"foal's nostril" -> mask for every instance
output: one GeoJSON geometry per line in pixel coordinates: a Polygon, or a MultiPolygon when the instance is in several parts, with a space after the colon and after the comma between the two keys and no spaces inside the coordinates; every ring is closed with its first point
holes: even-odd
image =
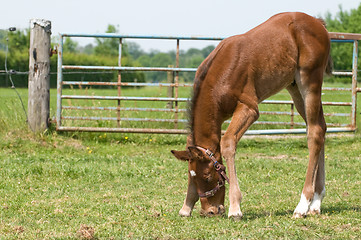
{"type": "Polygon", "coordinates": [[[218,214],[220,214],[221,215],[225,213],[225,209],[223,205],[220,205],[218,208],[218,214]]]}
{"type": "Polygon", "coordinates": [[[201,212],[201,215],[204,216],[212,217],[214,216],[223,215],[225,212],[224,206],[222,205],[221,205],[217,207],[215,206],[208,208],[210,209],[204,210],[202,208],[201,212]]]}

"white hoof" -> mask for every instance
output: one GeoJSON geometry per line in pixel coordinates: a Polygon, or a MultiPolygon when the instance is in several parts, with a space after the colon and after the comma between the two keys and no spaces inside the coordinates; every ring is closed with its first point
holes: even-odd
{"type": "Polygon", "coordinates": [[[228,218],[231,218],[235,220],[239,220],[242,219],[243,215],[239,207],[237,208],[239,209],[233,210],[229,209],[228,218]]]}
{"type": "Polygon", "coordinates": [[[321,213],[321,204],[326,192],[325,189],[320,193],[322,194],[315,193],[309,209],[308,214],[316,215],[321,213]]]}
{"type": "Polygon", "coordinates": [[[241,220],[243,218],[243,214],[241,212],[235,215],[230,215],[229,213],[228,218],[232,219],[236,221],[241,220]]]}
{"type": "Polygon", "coordinates": [[[306,216],[309,210],[309,206],[310,208],[311,201],[307,200],[303,193],[301,196],[301,197],[300,201],[295,210],[293,214],[293,218],[301,218],[306,216]]]}
{"type": "Polygon", "coordinates": [[[188,207],[184,207],[179,211],[179,215],[183,217],[190,217],[192,212],[192,209],[189,209],[188,207]]]}
{"type": "Polygon", "coordinates": [[[187,212],[180,210],[179,213],[180,216],[183,217],[190,217],[191,216],[191,212],[187,212]]]}

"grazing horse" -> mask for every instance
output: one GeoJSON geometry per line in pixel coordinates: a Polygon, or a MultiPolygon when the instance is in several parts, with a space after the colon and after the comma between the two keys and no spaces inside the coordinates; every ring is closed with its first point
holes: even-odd
{"type": "Polygon", "coordinates": [[[298,111],[307,124],[307,141],[309,152],[309,161],[304,185],[299,203],[294,212],[293,216],[297,218],[312,214],[320,214],[321,202],[325,194],[324,141],[326,129],[321,100],[321,91],[323,76],[326,66],[329,62],[330,38],[322,20],[297,12],[290,12],[275,15],[262,24],[244,34],[230,37],[223,40],[219,44],[202,63],[199,67],[195,77],[192,99],[190,103],[189,115],[190,133],[187,139],[187,146],[185,151],[172,151],[173,155],[180,160],[188,161],[188,189],[184,204],[179,213],[182,216],[190,216],[195,203],[200,199],[201,203],[201,214],[208,216],[224,214],[225,181],[229,181],[229,196],[230,205],[227,217],[242,218],[242,213],[240,207],[242,197],[236,174],[235,161],[236,145],[244,133],[259,117],[258,104],[267,98],[286,88],[290,94],[298,111]],[[231,117],[233,117],[223,137],[221,137],[221,126],[224,121],[231,117]],[[229,176],[228,180],[222,162],[222,157],[226,160],[229,176]]]}

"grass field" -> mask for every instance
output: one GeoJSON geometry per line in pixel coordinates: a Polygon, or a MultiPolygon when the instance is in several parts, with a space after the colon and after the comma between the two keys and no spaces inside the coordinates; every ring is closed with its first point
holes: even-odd
{"type": "MultiPolygon", "coordinates": [[[[84,133],[58,133],[52,130],[42,134],[34,135],[28,129],[25,122],[25,117],[15,93],[10,89],[0,89],[0,239],[209,239],[361,239],[361,233],[361,141],[360,133],[328,135],[326,145],[326,184],[327,194],[323,202],[322,215],[295,220],[291,218],[294,209],[298,202],[303,184],[306,170],[308,153],[305,136],[271,137],[249,137],[242,139],[238,146],[237,158],[237,171],[243,196],[242,209],[244,217],[241,221],[234,221],[225,217],[205,218],[199,215],[200,206],[198,202],[191,218],[182,218],[177,215],[185,198],[187,179],[187,167],[185,163],[175,160],[169,152],[173,149],[184,149],[186,136],[135,134],[84,133]]],[[[20,93],[27,106],[26,89],[19,89],[20,93]]],[[[51,116],[55,111],[55,102],[52,97],[51,106],[51,116]]],[[[226,207],[230,206],[226,196],[226,207]]]]}

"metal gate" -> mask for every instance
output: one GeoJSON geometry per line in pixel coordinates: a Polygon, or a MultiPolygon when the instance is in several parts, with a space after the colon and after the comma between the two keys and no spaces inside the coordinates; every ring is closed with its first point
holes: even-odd
{"type": "MultiPolygon", "coordinates": [[[[199,37],[134,36],[113,34],[75,34],[61,33],[58,51],[57,100],[56,123],[56,130],[61,131],[117,132],[130,133],[144,133],[183,134],[187,133],[187,103],[192,83],[182,81],[182,74],[195,73],[197,69],[180,67],[180,41],[219,41],[224,38],[199,37]],[[119,39],[118,66],[91,66],[63,65],[63,41],[65,37],[98,38],[114,38],[119,39]],[[162,41],[166,40],[175,41],[176,51],[175,63],[170,63],[173,67],[130,67],[122,65],[122,47],[124,39],[150,39],[162,41]],[[91,72],[90,74],[107,71],[115,72],[117,74],[116,81],[96,81],[92,82],[81,79],[64,79],[64,76],[74,70],[91,72]],[[158,71],[166,74],[164,81],[154,83],[133,81],[129,82],[122,81],[122,75],[135,71],[149,72],[158,71]]],[[[352,76],[351,88],[323,87],[323,94],[327,97],[329,92],[334,92],[350,94],[350,101],[333,101],[333,97],[329,95],[329,100],[323,100],[324,110],[328,128],[327,132],[353,132],[356,128],[357,92],[361,92],[357,85],[358,40],[361,40],[361,34],[330,33],[331,41],[353,43],[352,72],[333,72],[334,75],[352,76]]],[[[260,114],[264,119],[260,118],[246,134],[256,135],[265,134],[306,133],[305,124],[298,113],[294,111],[294,102],[286,98],[280,94],[276,96],[283,99],[264,100],[260,106],[260,114]],[[268,125],[267,129],[260,125],[268,125]]],[[[228,120],[223,127],[223,131],[227,126],[228,120]]]]}

